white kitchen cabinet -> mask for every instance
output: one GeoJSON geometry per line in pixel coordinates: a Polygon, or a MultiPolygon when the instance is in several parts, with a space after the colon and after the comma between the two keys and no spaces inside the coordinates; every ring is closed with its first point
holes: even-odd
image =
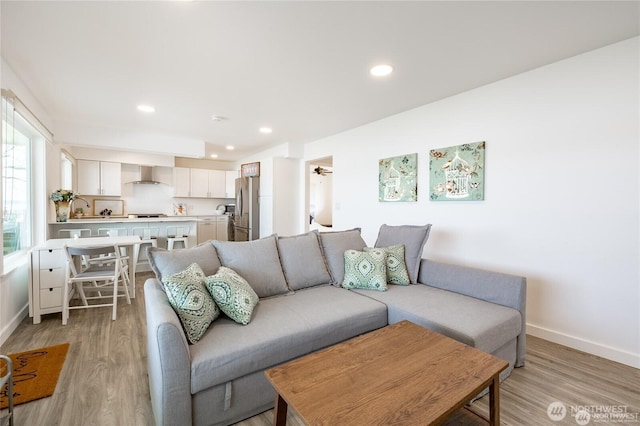
{"type": "Polygon", "coordinates": [[[235,193],[235,181],[240,175],[240,171],[236,170],[232,171],[225,171],[225,186],[226,198],[235,198],[236,194],[235,193]]]}
{"type": "Polygon", "coordinates": [[[223,215],[216,217],[216,224],[217,240],[224,241],[228,241],[228,222],[229,216],[223,215]]]}
{"type": "Polygon", "coordinates": [[[211,240],[228,241],[228,216],[224,215],[218,215],[216,216],[201,216],[197,218],[197,244],[211,240]]]}
{"type": "Polygon", "coordinates": [[[173,196],[176,197],[190,197],[190,181],[190,168],[176,167],[173,170],[174,193],[173,196]]]}
{"type": "Polygon", "coordinates": [[[92,160],[77,160],[77,173],[78,191],[80,195],[120,196],[122,183],[121,168],[121,163],[96,161],[92,160]]]}
{"type": "Polygon", "coordinates": [[[190,197],[211,198],[226,198],[225,175],[225,171],[218,170],[198,169],[191,169],[190,180],[190,197]]]}

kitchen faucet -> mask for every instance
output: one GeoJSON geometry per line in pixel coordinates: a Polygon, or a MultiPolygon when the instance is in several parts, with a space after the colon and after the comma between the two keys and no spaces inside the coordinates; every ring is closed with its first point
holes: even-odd
{"type": "Polygon", "coordinates": [[[81,200],[85,202],[87,208],[91,207],[87,200],[81,197],[76,197],[72,200],[71,201],[69,207],[70,213],[74,213],[76,211],[73,209],[73,205],[76,200],[81,200]]]}

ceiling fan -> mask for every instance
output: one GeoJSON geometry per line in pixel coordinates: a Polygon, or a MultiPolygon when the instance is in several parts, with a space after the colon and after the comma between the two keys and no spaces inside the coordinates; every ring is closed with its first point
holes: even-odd
{"type": "Polygon", "coordinates": [[[313,168],[313,172],[319,175],[324,176],[327,174],[329,174],[334,173],[330,170],[319,166],[314,169],[313,168]]]}

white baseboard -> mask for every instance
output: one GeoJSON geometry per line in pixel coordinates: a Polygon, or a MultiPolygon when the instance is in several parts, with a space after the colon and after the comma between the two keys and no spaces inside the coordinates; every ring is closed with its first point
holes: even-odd
{"type": "Polygon", "coordinates": [[[640,369],[640,354],[630,352],[566,334],[527,323],[527,334],[537,337],[581,351],[617,362],[636,368],[640,369]]]}
{"type": "Polygon", "coordinates": [[[11,321],[0,330],[0,345],[4,344],[5,342],[26,316],[28,316],[28,303],[11,319],[11,321]]]}

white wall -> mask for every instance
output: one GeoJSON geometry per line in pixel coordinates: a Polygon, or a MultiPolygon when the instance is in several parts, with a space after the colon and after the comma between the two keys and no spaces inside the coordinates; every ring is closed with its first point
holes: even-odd
{"type": "Polygon", "coordinates": [[[527,320],[529,333],[640,368],[639,199],[639,128],[638,37],[492,84],[305,145],[305,160],[333,155],[334,175],[334,230],[360,226],[366,242],[373,245],[380,224],[434,224],[424,253],[426,257],[524,275],[528,280],[527,320]],[[430,202],[428,195],[429,149],[486,140],[486,183],[485,202],[430,202]],[[418,203],[378,203],[377,198],[378,159],[418,152],[418,203]]]}

